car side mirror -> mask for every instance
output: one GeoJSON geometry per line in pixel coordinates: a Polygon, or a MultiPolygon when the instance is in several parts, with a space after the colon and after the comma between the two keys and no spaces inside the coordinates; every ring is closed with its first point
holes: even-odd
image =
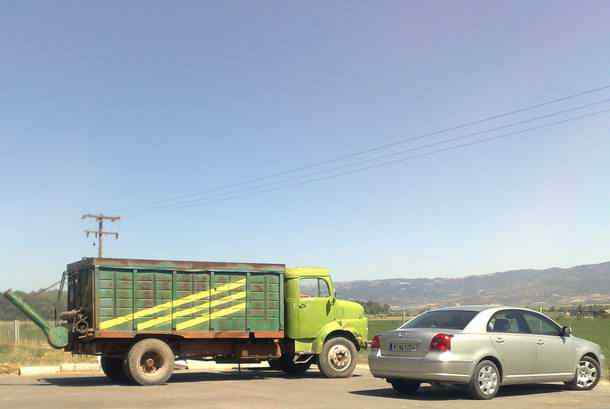
{"type": "Polygon", "coordinates": [[[568,337],[572,335],[572,331],[570,327],[566,326],[563,326],[561,330],[561,336],[566,337],[568,337]]]}

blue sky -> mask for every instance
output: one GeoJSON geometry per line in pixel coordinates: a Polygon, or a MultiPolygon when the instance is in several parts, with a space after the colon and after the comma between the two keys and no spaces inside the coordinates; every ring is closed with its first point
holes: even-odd
{"type": "MultiPolygon", "coordinates": [[[[402,277],[459,276],[526,267],[568,266],[609,260],[610,222],[610,114],[337,178],[255,194],[256,186],[243,185],[224,191],[208,190],[298,167],[585,90],[610,84],[610,6],[604,2],[493,2],[277,2],[108,2],[87,6],[80,2],[16,2],[4,3],[0,23],[0,151],[2,288],[38,289],[56,280],[66,263],[97,252],[81,231],[93,225],[80,220],[81,213],[101,211],[125,217],[115,226],[122,238],[106,243],[107,256],[123,257],[253,261],[329,266],[338,280],[402,277]],[[172,206],[172,199],[196,193],[206,198],[195,206],[172,206]]],[[[446,135],[430,137],[391,149],[395,151],[610,97],[609,90],[446,135]]],[[[306,172],[278,179],[289,183],[308,177],[306,172]]],[[[321,176],[331,168],[316,168],[321,176]]],[[[608,103],[588,110],[610,107],[608,103]]]]}

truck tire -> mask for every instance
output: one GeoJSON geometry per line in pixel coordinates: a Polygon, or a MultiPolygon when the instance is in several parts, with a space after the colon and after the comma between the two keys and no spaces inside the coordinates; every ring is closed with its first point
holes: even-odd
{"type": "Polygon", "coordinates": [[[285,373],[291,375],[298,376],[303,374],[310,368],[312,364],[312,359],[304,363],[294,363],[292,356],[283,356],[279,361],[279,368],[285,373]]]}
{"type": "Polygon", "coordinates": [[[343,337],[336,337],[328,340],[324,343],[322,351],[318,359],[318,366],[323,375],[329,378],[346,378],[351,376],[355,369],[357,362],[357,351],[353,342],[343,337]]]}
{"type": "Polygon", "coordinates": [[[269,367],[273,370],[281,370],[281,359],[269,359],[268,361],[269,367]]]}
{"type": "Polygon", "coordinates": [[[148,338],[140,341],[133,345],[129,351],[127,357],[126,362],[130,378],[136,383],[143,386],[164,384],[171,376],[173,371],[175,358],[173,351],[164,341],[152,338],[148,338]]]}
{"type": "Polygon", "coordinates": [[[104,373],[108,378],[114,382],[121,383],[127,382],[129,379],[126,373],[124,366],[124,359],[120,358],[103,356],[101,358],[101,368],[104,373]]]}

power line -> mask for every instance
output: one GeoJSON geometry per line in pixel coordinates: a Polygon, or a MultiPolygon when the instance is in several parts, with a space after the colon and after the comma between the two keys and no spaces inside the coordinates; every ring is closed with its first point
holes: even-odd
{"type": "Polygon", "coordinates": [[[83,219],[92,218],[97,222],[98,226],[97,230],[85,230],[86,236],[92,235],[96,237],[98,241],[98,257],[101,258],[103,257],[103,240],[104,236],[114,236],[117,241],[119,237],[119,233],[115,232],[108,232],[103,230],[103,224],[105,220],[112,222],[120,220],[122,218],[119,216],[106,216],[102,214],[97,215],[91,214],[85,214],[80,217],[83,219]]]}
{"type": "MultiPolygon", "coordinates": [[[[399,151],[386,153],[377,157],[366,159],[356,163],[350,163],[344,164],[329,170],[320,170],[303,176],[314,176],[318,174],[324,174],[330,171],[336,171],[341,169],[372,162],[374,163],[382,159],[404,155],[406,153],[423,150],[461,140],[498,131],[501,130],[561,115],[571,112],[610,102],[610,98],[606,98],[601,100],[578,106],[553,112],[548,114],[532,117],[522,120],[499,126],[465,134],[417,146],[399,151]]],[[[179,202],[172,205],[159,206],[156,208],[180,208],[185,205],[214,200],[214,195],[211,197],[203,197],[179,202]]],[[[256,191],[263,188],[286,184],[289,181],[280,181],[256,186],[253,186],[245,191],[256,191]]]]}
{"type": "MultiPolygon", "coordinates": [[[[366,171],[372,169],[402,163],[417,158],[431,156],[435,154],[464,148],[518,135],[575,121],[608,113],[610,113],[610,109],[603,110],[592,112],[562,120],[507,133],[484,138],[477,139],[473,141],[438,149],[415,155],[374,164],[367,166],[311,179],[307,179],[279,186],[269,189],[265,189],[247,193],[248,197],[254,194],[266,193],[283,189],[289,187],[294,187],[336,178],[366,171]]],[[[235,195],[206,200],[212,204],[223,201],[232,200],[244,197],[243,193],[235,195]]],[[[177,209],[199,206],[202,202],[174,207],[177,209]]]]}
{"type": "Polygon", "coordinates": [[[246,185],[261,181],[288,175],[296,173],[313,168],[329,165],[338,162],[372,153],[417,140],[450,132],[492,121],[502,118],[522,113],[587,95],[604,91],[610,88],[610,84],[589,89],[561,97],[535,104],[519,108],[509,111],[462,123],[457,125],[411,137],[405,136],[394,141],[379,145],[366,149],[338,156],[322,161],[266,175],[248,179],[239,182],[213,187],[203,192],[180,195],[170,199],[164,199],[152,205],[158,206],[165,204],[177,204],[188,199],[194,200],[212,193],[246,185]]]}

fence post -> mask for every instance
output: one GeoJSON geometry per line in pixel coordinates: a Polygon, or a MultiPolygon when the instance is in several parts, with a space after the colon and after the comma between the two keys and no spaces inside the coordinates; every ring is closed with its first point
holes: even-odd
{"type": "Polygon", "coordinates": [[[19,322],[18,320],[14,320],[14,326],[13,330],[14,336],[14,345],[18,345],[20,342],[20,335],[19,331],[20,329],[19,322]]]}

